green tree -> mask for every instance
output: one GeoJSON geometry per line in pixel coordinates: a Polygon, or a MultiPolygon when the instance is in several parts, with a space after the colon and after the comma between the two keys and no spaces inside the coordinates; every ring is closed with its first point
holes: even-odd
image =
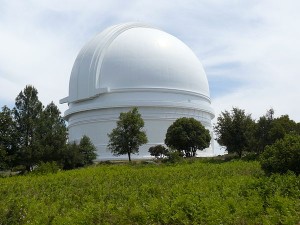
{"type": "Polygon", "coordinates": [[[96,148],[93,144],[88,136],[84,135],[80,140],[79,144],[78,145],[75,141],[67,144],[65,148],[62,149],[61,159],[60,162],[62,164],[62,168],[67,170],[93,164],[93,160],[96,159],[97,154],[96,153],[96,148]]]}
{"type": "Polygon", "coordinates": [[[40,118],[43,107],[42,103],[38,100],[38,91],[32,85],[27,85],[24,90],[20,92],[16,99],[15,106],[13,110],[14,118],[16,122],[16,126],[18,131],[18,153],[19,159],[21,164],[25,166],[28,171],[32,170],[32,166],[36,164],[40,158],[40,154],[36,134],[36,130],[38,126],[38,119],[40,118]]]}
{"type": "Polygon", "coordinates": [[[155,145],[157,146],[153,146],[149,148],[148,152],[149,152],[151,156],[155,156],[157,158],[161,158],[165,156],[168,152],[168,149],[166,148],[162,145],[155,145]]]}
{"type": "Polygon", "coordinates": [[[111,133],[108,134],[109,140],[108,149],[115,155],[122,155],[127,154],[130,162],[131,160],[131,154],[138,153],[139,147],[143,144],[147,143],[147,137],[145,131],[142,130],[144,126],[144,122],[136,107],[128,112],[124,113],[120,113],[119,119],[117,122],[117,127],[113,129],[111,133]]]}
{"type": "Polygon", "coordinates": [[[300,174],[300,135],[292,134],[287,134],[283,139],[279,139],[272,145],[266,146],[265,151],[261,154],[260,159],[260,163],[263,170],[267,173],[285,173],[289,170],[295,172],[296,174],[300,174]]]}
{"type": "Polygon", "coordinates": [[[8,167],[8,162],[7,153],[5,149],[4,150],[3,146],[0,145],[0,171],[3,170],[7,169],[8,167]]]}
{"type": "Polygon", "coordinates": [[[76,142],[71,142],[73,143],[68,143],[65,148],[62,152],[61,164],[62,164],[63,169],[68,170],[80,167],[82,166],[83,159],[83,155],[80,153],[79,146],[76,142]]]}
{"type": "Polygon", "coordinates": [[[299,125],[294,121],[290,119],[288,115],[283,115],[277,118],[274,118],[274,111],[275,110],[271,109],[267,111],[267,114],[259,118],[259,119],[256,123],[254,135],[254,146],[256,146],[256,152],[260,154],[261,153],[262,153],[267,145],[271,145],[273,144],[278,140],[283,138],[287,134],[292,134],[292,133],[300,135],[299,125]]]}
{"type": "Polygon", "coordinates": [[[14,166],[16,157],[17,142],[16,137],[17,132],[16,128],[15,123],[12,117],[12,113],[10,109],[6,106],[5,106],[1,108],[3,109],[0,113],[0,142],[1,154],[2,156],[0,160],[2,161],[3,165],[7,165],[5,166],[11,168],[14,166]]]}
{"type": "Polygon", "coordinates": [[[288,115],[283,115],[279,117],[274,119],[272,123],[272,126],[270,130],[271,143],[275,143],[278,139],[282,139],[287,134],[296,133],[300,134],[298,131],[297,123],[294,121],[290,119],[288,115]]]}
{"type": "Polygon", "coordinates": [[[255,123],[252,119],[250,114],[246,115],[245,111],[237,108],[233,108],[230,113],[229,111],[221,112],[221,115],[217,119],[217,123],[214,128],[216,135],[216,139],[221,146],[225,146],[228,153],[236,153],[241,159],[243,152],[251,151],[251,143],[253,143],[253,135],[255,123]]]}
{"type": "Polygon", "coordinates": [[[81,138],[79,145],[79,151],[82,155],[82,164],[85,165],[89,165],[93,164],[93,160],[95,160],[97,156],[96,152],[97,150],[93,143],[91,141],[89,137],[85,135],[81,138]]]}
{"type": "Polygon", "coordinates": [[[267,111],[266,115],[263,116],[259,118],[259,119],[256,123],[254,134],[254,137],[255,141],[253,142],[256,147],[256,151],[259,155],[263,151],[266,146],[272,144],[273,142],[270,131],[271,131],[273,122],[274,120],[274,111],[275,110],[271,109],[267,111]]]}
{"type": "Polygon", "coordinates": [[[41,160],[44,162],[59,161],[61,158],[61,153],[64,149],[67,141],[67,130],[64,119],[61,116],[61,114],[57,106],[52,102],[48,104],[42,112],[40,117],[38,120],[38,125],[36,129],[36,135],[41,154],[41,160]]]}
{"type": "Polygon", "coordinates": [[[193,118],[187,118],[183,117],[176,120],[168,129],[166,134],[165,143],[168,147],[174,148],[184,153],[186,157],[195,156],[197,150],[202,150],[208,147],[210,143],[211,137],[208,130],[203,126],[200,122],[193,118]]]}

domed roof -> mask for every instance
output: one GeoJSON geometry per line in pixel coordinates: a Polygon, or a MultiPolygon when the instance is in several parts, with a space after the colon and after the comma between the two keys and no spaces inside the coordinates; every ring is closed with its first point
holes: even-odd
{"type": "Polygon", "coordinates": [[[209,89],[206,75],[200,62],[190,48],[177,38],[165,32],[153,27],[139,23],[126,23],[107,28],[84,46],[77,57],[72,70],[69,86],[69,96],[61,101],[71,103],[93,98],[105,92],[112,91],[136,89],[158,89],[191,92],[205,96],[209,98],[209,89]]]}

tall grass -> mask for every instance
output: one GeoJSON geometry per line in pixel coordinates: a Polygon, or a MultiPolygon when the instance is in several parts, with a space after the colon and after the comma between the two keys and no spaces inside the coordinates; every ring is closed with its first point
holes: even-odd
{"type": "Polygon", "coordinates": [[[300,220],[300,178],[293,174],[281,175],[265,176],[257,162],[245,162],[239,161],[217,164],[206,162],[196,161],[192,163],[183,163],[172,165],[105,165],[47,175],[22,176],[0,179],[0,224],[297,224],[300,220]]]}

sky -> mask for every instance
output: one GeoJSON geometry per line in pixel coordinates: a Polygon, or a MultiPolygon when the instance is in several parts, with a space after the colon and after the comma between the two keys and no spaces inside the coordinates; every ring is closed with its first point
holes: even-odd
{"type": "Polygon", "coordinates": [[[43,104],[47,105],[52,101],[57,104],[62,112],[67,109],[67,105],[60,105],[58,101],[68,95],[68,87],[71,70],[76,57],[83,45],[107,27],[120,23],[136,21],[145,23],[161,29],[177,37],[193,50],[202,63],[208,78],[212,103],[217,118],[221,111],[230,110],[234,107],[242,108],[255,119],[265,114],[268,109],[273,108],[276,116],[287,114],[296,122],[300,122],[300,108],[299,104],[300,92],[300,1],[296,0],[188,0],[79,0],[0,0],[0,106],[7,105],[12,109],[16,97],[27,84],[33,85],[39,92],[39,97],[43,104]]]}

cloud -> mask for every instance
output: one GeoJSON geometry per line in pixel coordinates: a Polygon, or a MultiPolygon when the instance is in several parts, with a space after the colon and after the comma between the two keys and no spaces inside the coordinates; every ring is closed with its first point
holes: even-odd
{"type": "MultiPolygon", "coordinates": [[[[174,35],[187,44],[201,60],[207,73],[211,88],[211,94],[217,117],[221,111],[230,110],[233,105],[244,109],[256,118],[265,113],[268,108],[273,107],[277,115],[288,114],[296,121],[300,121],[300,109],[296,103],[300,95],[299,82],[300,35],[299,25],[300,17],[298,11],[300,4],[297,0],[277,1],[264,0],[258,1],[237,1],[233,0],[223,1],[217,0],[161,1],[155,4],[151,0],[133,1],[91,1],[87,2],[82,0],[44,1],[34,0],[30,1],[1,1],[0,16],[0,105],[7,104],[12,105],[17,94],[28,84],[32,84],[38,89],[40,98],[45,105],[53,100],[57,104],[60,99],[68,95],[68,82],[73,63],[79,51],[87,41],[107,27],[114,24],[131,21],[139,21],[148,23],[174,35]]],[[[63,112],[67,105],[58,105],[63,112]]]]}

